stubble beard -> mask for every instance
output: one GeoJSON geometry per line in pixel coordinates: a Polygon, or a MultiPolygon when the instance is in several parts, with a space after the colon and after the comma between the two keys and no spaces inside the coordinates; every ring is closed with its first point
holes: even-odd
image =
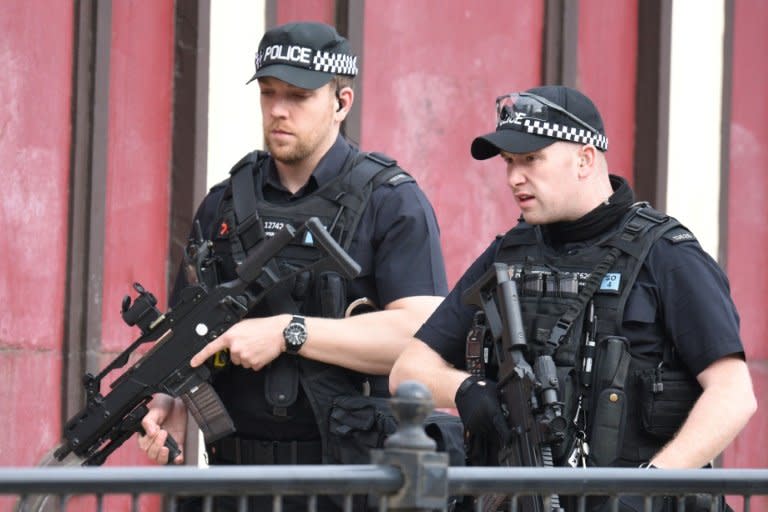
{"type": "Polygon", "coordinates": [[[296,164],[308,158],[312,153],[313,149],[309,144],[299,141],[294,145],[274,145],[270,143],[269,139],[266,137],[264,138],[265,146],[270,153],[273,159],[280,162],[288,164],[296,164]]]}
{"type": "Polygon", "coordinates": [[[328,135],[327,131],[322,133],[318,130],[314,130],[302,136],[295,136],[293,139],[293,144],[274,144],[270,143],[269,138],[265,135],[264,140],[265,146],[270,153],[274,160],[289,165],[293,165],[298,164],[313,156],[328,135]]]}

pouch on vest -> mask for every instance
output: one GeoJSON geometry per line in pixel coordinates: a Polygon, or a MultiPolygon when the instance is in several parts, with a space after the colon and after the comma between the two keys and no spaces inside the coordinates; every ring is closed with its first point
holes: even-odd
{"type": "Polygon", "coordinates": [[[579,338],[582,332],[584,315],[582,311],[578,316],[569,330],[567,336],[556,346],[550,342],[550,336],[557,320],[573,305],[579,304],[578,299],[573,297],[551,297],[547,296],[535,297],[521,295],[519,299],[526,333],[528,333],[528,346],[530,361],[543,354],[552,355],[557,366],[570,366],[574,365],[579,338]]]}
{"type": "Polygon", "coordinates": [[[396,420],[390,408],[388,399],[379,397],[370,397],[359,395],[341,396],[334,399],[331,409],[329,421],[330,433],[329,444],[330,454],[335,463],[344,464],[370,464],[370,450],[382,447],[387,436],[395,432],[397,425],[396,420]]]}
{"type": "MultiPolygon", "coordinates": [[[[370,450],[382,448],[387,437],[397,430],[397,421],[391,409],[389,398],[353,395],[335,397],[330,414],[330,452],[336,463],[347,464],[370,464],[370,450]]],[[[463,424],[458,416],[434,410],[425,420],[424,425],[426,434],[435,441],[437,451],[448,453],[451,466],[465,466],[464,439],[463,424]]]]}
{"type": "Polygon", "coordinates": [[[694,404],[701,394],[702,389],[698,382],[686,371],[668,369],[660,365],[658,368],[639,370],[637,378],[640,393],[641,415],[643,428],[647,433],[662,439],[671,439],[686,419],[694,404]]]}
{"type": "Polygon", "coordinates": [[[313,305],[317,315],[326,318],[343,318],[347,305],[347,280],[342,277],[339,273],[332,271],[322,271],[316,278],[314,289],[313,305]]]}
{"type": "Polygon", "coordinates": [[[464,428],[460,418],[454,415],[439,411],[434,411],[425,418],[425,431],[428,436],[436,441],[436,450],[439,452],[446,452],[449,456],[449,464],[452,466],[464,466],[466,463],[466,459],[464,447],[464,428]]]}
{"type": "Polygon", "coordinates": [[[589,459],[597,466],[611,466],[618,457],[624,434],[627,412],[627,400],[625,388],[630,360],[628,341],[625,337],[609,336],[600,340],[598,344],[595,373],[593,403],[591,408],[593,412],[589,443],[590,447],[589,459]]]}

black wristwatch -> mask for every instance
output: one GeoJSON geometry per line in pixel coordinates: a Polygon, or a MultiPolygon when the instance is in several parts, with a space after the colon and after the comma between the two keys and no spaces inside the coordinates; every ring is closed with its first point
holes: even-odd
{"type": "Polygon", "coordinates": [[[287,353],[297,354],[307,340],[308,332],[305,324],[305,320],[303,316],[294,315],[288,325],[284,330],[283,333],[287,353]]]}

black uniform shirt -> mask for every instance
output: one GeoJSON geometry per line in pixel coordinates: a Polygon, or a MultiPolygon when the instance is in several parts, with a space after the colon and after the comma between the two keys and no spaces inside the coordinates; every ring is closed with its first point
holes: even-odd
{"type": "MultiPolygon", "coordinates": [[[[349,284],[348,297],[368,297],[381,308],[400,298],[424,295],[445,296],[448,291],[436,217],[429,201],[415,182],[403,182],[395,185],[384,184],[374,190],[359,223],[348,252],[361,267],[361,273],[349,284]]],[[[238,390],[238,399],[225,402],[240,434],[253,438],[277,440],[297,440],[316,439],[319,434],[311,408],[302,392],[295,405],[289,408],[290,419],[286,421],[273,421],[264,397],[263,378],[260,373],[249,390],[238,390]]],[[[358,151],[340,136],[318,164],[307,184],[295,194],[291,194],[280,182],[274,163],[270,158],[266,173],[261,173],[261,182],[256,184],[261,189],[266,200],[278,204],[293,201],[312,193],[329,182],[339,174],[348,158],[353,158],[358,151]]],[[[212,236],[219,223],[218,206],[227,187],[221,185],[213,188],[203,201],[195,217],[200,220],[204,235],[212,236]]],[[[175,288],[175,295],[184,283],[180,281],[175,288]]]]}
{"type": "MultiPolygon", "coordinates": [[[[695,376],[716,360],[731,354],[744,354],[739,334],[739,318],[731,298],[727,277],[714,260],[706,253],[695,240],[673,243],[663,237],[655,243],[641,269],[628,298],[622,324],[622,334],[630,340],[630,349],[633,355],[642,355],[661,360],[666,340],[672,340],[682,361],[695,376]]],[[[477,281],[493,262],[501,240],[497,238],[468,269],[448,296],[415,336],[437,351],[446,361],[458,368],[465,369],[465,352],[466,336],[471,327],[475,307],[464,305],[461,299],[465,289],[477,281]]],[[[584,241],[562,245],[561,251],[578,250],[584,241]]]]}

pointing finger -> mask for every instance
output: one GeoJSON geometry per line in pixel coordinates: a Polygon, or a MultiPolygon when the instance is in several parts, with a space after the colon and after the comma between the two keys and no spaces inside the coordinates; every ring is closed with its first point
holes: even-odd
{"type": "Polygon", "coordinates": [[[190,361],[191,368],[197,367],[201,365],[210,357],[217,352],[227,347],[226,342],[220,337],[204,347],[201,351],[194,355],[190,361]]]}

